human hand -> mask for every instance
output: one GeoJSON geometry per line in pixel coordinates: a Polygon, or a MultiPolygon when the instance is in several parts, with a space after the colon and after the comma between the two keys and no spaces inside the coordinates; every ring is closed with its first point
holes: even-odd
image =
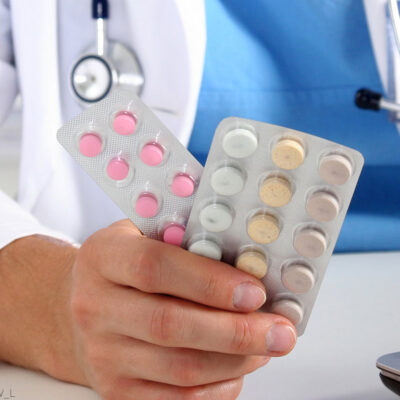
{"type": "Polygon", "coordinates": [[[73,329],[74,355],[80,382],[92,386],[105,400],[200,399],[232,400],[240,394],[243,376],[266,364],[271,356],[281,356],[291,351],[296,341],[295,327],[286,319],[278,315],[254,312],[265,302],[265,289],[259,280],[226,264],[199,256],[177,247],[143,237],[130,221],[124,220],[98,231],[83,244],[77,254],[72,273],[69,307],[73,329]]]}

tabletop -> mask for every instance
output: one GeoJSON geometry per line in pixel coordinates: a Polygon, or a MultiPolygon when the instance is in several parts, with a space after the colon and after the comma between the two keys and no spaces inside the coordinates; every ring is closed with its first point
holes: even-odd
{"type": "MultiPolygon", "coordinates": [[[[246,377],[244,387],[238,400],[393,400],[399,398],[383,386],[379,377],[379,371],[375,365],[377,358],[386,353],[400,351],[400,252],[333,255],[319,295],[304,336],[300,337],[296,347],[291,354],[285,357],[271,360],[269,364],[246,377]]],[[[84,400],[99,400],[98,396],[90,389],[58,381],[38,373],[0,363],[0,400],[84,400]]]]}

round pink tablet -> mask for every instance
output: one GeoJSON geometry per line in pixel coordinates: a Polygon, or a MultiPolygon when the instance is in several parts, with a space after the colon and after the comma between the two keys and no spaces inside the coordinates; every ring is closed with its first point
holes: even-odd
{"type": "Polygon", "coordinates": [[[140,159],[147,165],[151,166],[155,166],[161,163],[163,159],[164,152],[162,147],[159,144],[155,143],[147,143],[142,149],[140,155],[140,159]]]}
{"type": "Polygon", "coordinates": [[[110,178],[114,180],[121,180],[125,179],[128,175],[129,171],[129,165],[124,159],[116,157],[112,159],[109,163],[107,167],[107,173],[110,178]]]}
{"type": "Polygon", "coordinates": [[[102,150],[102,142],[101,138],[97,135],[93,133],[86,133],[81,136],[79,144],[79,150],[81,154],[87,157],[94,157],[98,155],[102,150]]]}
{"type": "Polygon", "coordinates": [[[157,214],[158,210],[158,202],[156,197],[150,193],[142,193],[139,197],[136,202],[135,210],[138,215],[144,218],[149,218],[153,217],[157,214]]]}
{"type": "Polygon", "coordinates": [[[192,195],[194,191],[195,185],[193,179],[189,176],[185,174],[179,174],[174,177],[171,187],[172,192],[177,196],[182,197],[187,197],[192,195]]]}
{"type": "Polygon", "coordinates": [[[185,228],[181,225],[175,224],[171,224],[164,230],[163,237],[163,241],[166,243],[172,244],[174,245],[181,246],[185,232],[185,228]]]}
{"type": "Polygon", "coordinates": [[[128,135],[133,134],[136,128],[136,120],[134,116],[130,113],[125,111],[118,114],[117,114],[113,122],[113,128],[115,132],[121,135],[128,135]]]}

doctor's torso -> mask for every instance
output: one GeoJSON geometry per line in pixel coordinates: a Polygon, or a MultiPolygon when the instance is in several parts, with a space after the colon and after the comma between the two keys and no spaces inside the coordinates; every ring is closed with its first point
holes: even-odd
{"type": "MultiPolygon", "coordinates": [[[[20,204],[38,218],[42,224],[68,235],[79,242],[96,230],[124,217],[122,213],[56,142],[55,134],[61,124],[83,110],[75,101],[69,87],[70,71],[75,61],[96,42],[95,22],[91,18],[91,2],[87,0],[81,1],[64,1],[35,3],[23,8],[19,2],[11,2],[14,50],[23,102],[23,129],[19,199],[20,204]]],[[[146,80],[142,98],[146,103],[158,109],[171,109],[177,112],[173,114],[156,111],[157,115],[184,144],[188,142],[195,114],[197,97],[200,85],[204,54],[205,30],[203,2],[196,0],[187,8],[188,3],[180,0],[148,1],[110,1],[110,17],[108,25],[108,37],[122,42],[136,52],[144,69],[146,80]]]]}
{"type": "MultiPolygon", "coordinates": [[[[208,42],[202,88],[199,99],[196,122],[189,149],[204,162],[214,130],[220,119],[232,115],[284,125],[328,138],[356,148],[364,153],[367,163],[347,226],[342,233],[343,249],[361,249],[365,246],[374,246],[370,225],[385,231],[395,203],[394,198],[382,199],[382,191],[389,180],[390,168],[397,167],[395,150],[398,139],[394,126],[387,122],[385,115],[362,113],[353,107],[353,92],[363,85],[380,90],[380,82],[373,55],[363,7],[361,0],[311,0],[306,2],[254,0],[250,3],[237,0],[206,0],[208,42]]],[[[80,242],[95,230],[125,216],[55,142],[55,132],[61,123],[82,110],[70,93],[68,80],[71,67],[76,60],[95,40],[95,28],[90,16],[90,1],[63,0],[50,7],[40,4],[30,11],[35,14],[33,21],[15,7],[14,26],[26,24],[14,33],[18,68],[25,107],[23,153],[20,199],[25,208],[29,209],[46,225],[69,234],[80,242]]],[[[189,5],[188,1],[145,1],[110,1],[109,37],[134,48],[143,64],[146,81],[143,99],[148,105],[178,110],[178,118],[159,113],[159,117],[184,143],[188,142],[195,110],[198,90],[192,83],[202,77],[201,29],[197,26],[203,24],[187,8],[184,13],[176,4],[189,5]],[[194,50],[198,56],[189,55],[194,50]]],[[[391,218],[389,235],[381,239],[390,243],[390,232],[398,227],[391,218]]]]}

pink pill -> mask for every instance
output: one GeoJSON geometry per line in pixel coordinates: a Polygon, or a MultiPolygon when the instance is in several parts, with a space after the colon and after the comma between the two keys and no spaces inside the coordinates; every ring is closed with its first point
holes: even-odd
{"type": "Polygon", "coordinates": [[[194,191],[195,185],[193,179],[189,176],[185,174],[179,174],[174,177],[171,187],[172,192],[177,196],[182,197],[187,197],[192,195],[194,191]]]}
{"type": "Polygon", "coordinates": [[[163,158],[164,152],[161,146],[156,143],[147,143],[142,149],[140,155],[140,159],[147,165],[151,166],[155,166],[161,163],[163,158]]]}
{"type": "Polygon", "coordinates": [[[101,138],[97,135],[93,133],[86,133],[81,136],[79,144],[79,149],[81,154],[87,157],[94,157],[98,155],[102,150],[102,142],[101,138]]]}
{"type": "Polygon", "coordinates": [[[113,122],[113,128],[115,132],[121,135],[128,135],[133,134],[136,128],[136,120],[134,116],[130,113],[128,112],[122,112],[118,114],[117,115],[113,122]]]}
{"type": "Polygon", "coordinates": [[[172,244],[174,245],[181,246],[185,232],[185,228],[181,225],[175,224],[171,224],[164,230],[163,237],[163,241],[166,243],[172,244]]]}
{"type": "Polygon", "coordinates": [[[120,158],[113,158],[109,163],[107,167],[107,173],[110,178],[114,180],[121,180],[125,179],[128,175],[129,171],[129,165],[124,159],[120,158]]]}
{"type": "Polygon", "coordinates": [[[144,193],[139,196],[139,197],[136,202],[135,210],[138,215],[144,218],[149,218],[153,217],[157,214],[158,210],[158,202],[156,197],[150,193],[144,193]]]}

